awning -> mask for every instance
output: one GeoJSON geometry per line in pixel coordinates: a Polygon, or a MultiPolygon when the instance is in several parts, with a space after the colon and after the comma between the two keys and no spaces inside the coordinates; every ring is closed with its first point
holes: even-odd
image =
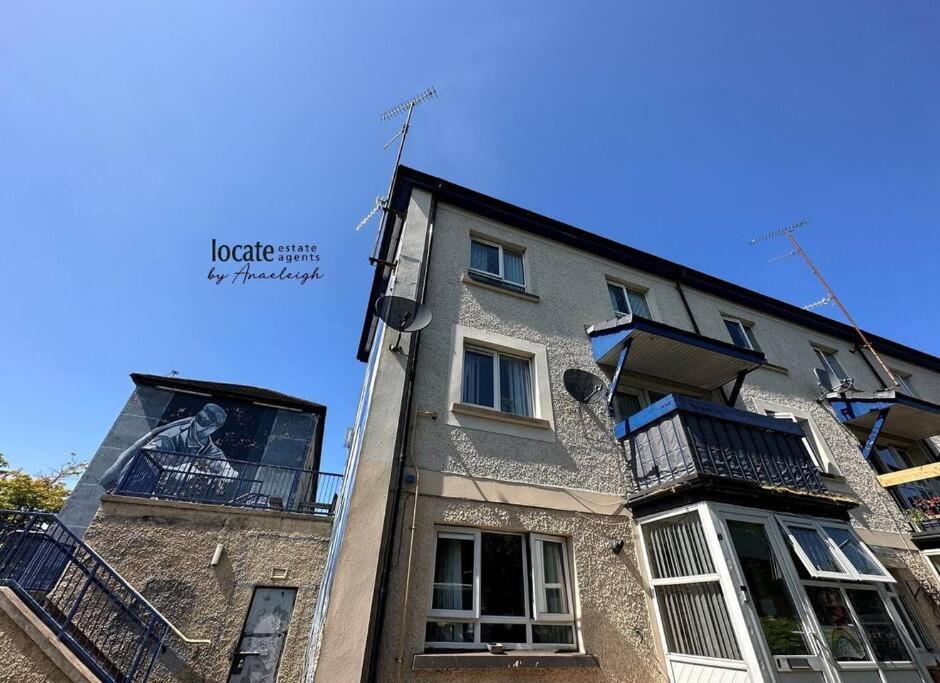
{"type": "Polygon", "coordinates": [[[640,374],[664,380],[668,383],[685,385],[709,391],[740,378],[765,362],[765,354],[640,317],[624,316],[588,327],[587,331],[591,341],[595,360],[600,364],[617,368],[617,377],[621,371],[640,374]]]}
{"type": "Polygon", "coordinates": [[[911,440],[919,440],[940,434],[940,406],[899,392],[890,390],[874,392],[831,392],[827,397],[839,422],[869,431],[873,430],[881,418],[880,431],[911,440]]]}

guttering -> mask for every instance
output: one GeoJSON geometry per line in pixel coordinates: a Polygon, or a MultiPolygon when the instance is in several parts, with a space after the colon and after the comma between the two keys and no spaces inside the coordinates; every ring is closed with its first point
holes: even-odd
{"type": "MultiPolygon", "coordinates": [[[[671,281],[680,281],[686,286],[852,343],[857,340],[857,332],[851,326],[705,273],[633,248],[604,237],[544,216],[408,167],[402,166],[397,169],[391,203],[393,211],[401,211],[401,204],[415,188],[424,189],[437,197],[438,201],[452,205],[505,224],[623,264],[637,270],[659,276],[671,281]]],[[[940,373],[940,358],[882,337],[866,332],[872,343],[887,355],[940,373]]],[[[367,359],[370,341],[368,331],[372,324],[371,307],[363,329],[358,356],[361,361],[367,359]]],[[[377,297],[380,283],[380,273],[376,271],[370,303],[377,297]]]]}

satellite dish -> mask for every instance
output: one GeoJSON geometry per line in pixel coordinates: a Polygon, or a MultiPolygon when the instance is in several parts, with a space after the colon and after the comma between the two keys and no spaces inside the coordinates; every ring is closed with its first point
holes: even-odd
{"type": "Polygon", "coordinates": [[[401,351],[400,340],[403,332],[413,333],[422,330],[431,322],[432,316],[430,309],[422,303],[402,297],[392,296],[382,296],[375,303],[375,313],[390,327],[399,332],[396,343],[390,347],[390,351],[397,352],[401,351]]]}
{"type": "Polygon", "coordinates": [[[565,371],[563,375],[563,382],[566,390],[577,402],[587,404],[603,401],[606,393],[606,384],[604,380],[594,374],[580,369],[573,368],[565,371]]]}

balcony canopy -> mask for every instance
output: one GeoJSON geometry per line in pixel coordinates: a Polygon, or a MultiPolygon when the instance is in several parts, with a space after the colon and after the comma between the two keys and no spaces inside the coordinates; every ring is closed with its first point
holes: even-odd
{"type": "Polygon", "coordinates": [[[763,353],[755,351],[640,317],[623,316],[588,327],[587,331],[591,341],[594,357],[598,364],[617,367],[617,377],[621,371],[640,374],[708,391],[713,390],[740,377],[763,364],[766,360],[763,353]]]}
{"type": "Polygon", "coordinates": [[[877,439],[877,434],[883,431],[892,435],[913,440],[919,440],[940,434],[940,406],[893,390],[873,392],[831,392],[826,397],[833,408],[837,419],[844,424],[870,431],[877,439]]]}

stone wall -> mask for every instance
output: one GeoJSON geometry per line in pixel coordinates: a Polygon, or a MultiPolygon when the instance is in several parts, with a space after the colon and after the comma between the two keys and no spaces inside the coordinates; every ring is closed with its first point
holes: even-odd
{"type": "Polygon", "coordinates": [[[157,665],[151,681],[226,681],[255,586],[297,587],[297,595],[279,668],[278,681],[298,681],[303,665],[305,644],[324,566],[332,522],[305,515],[197,504],[147,500],[105,495],[101,507],[84,539],[189,638],[211,639],[211,645],[187,645],[172,635],[167,639],[168,649],[157,665]],[[225,547],[218,566],[209,566],[218,543],[225,547]]]}

